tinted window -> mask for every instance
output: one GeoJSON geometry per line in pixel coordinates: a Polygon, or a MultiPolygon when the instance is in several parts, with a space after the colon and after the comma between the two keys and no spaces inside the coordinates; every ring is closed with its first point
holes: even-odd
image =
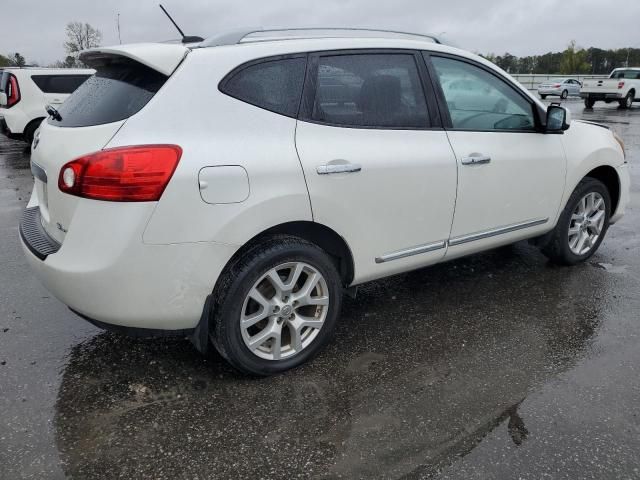
{"type": "Polygon", "coordinates": [[[98,68],[97,73],[84,82],[58,109],[63,120],[59,121],[49,118],[48,122],[56,126],[69,127],[78,127],[104,124],[119,121],[127,118],[136,113],[145,106],[166,81],[167,77],[154,70],[140,64],[129,61],[115,62],[98,68]]]}
{"type": "Polygon", "coordinates": [[[297,117],[304,80],[306,65],[306,58],[294,58],[281,60],[267,61],[246,67],[236,73],[222,84],[221,91],[231,96],[250,104],[281,114],[292,117],[297,117]]]}
{"type": "Polygon", "coordinates": [[[611,78],[620,79],[640,79],[640,71],[636,70],[617,70],[612,73],[611,78]]]}
{"type": "Polygon", "coordinates": [[[91,76],[89,75],[33,75],[31,78],[41,91],[45,93],[71,94],[83,83],[91,76]]]}
{"type": "Polygon", "coordinates": [[[509,85],[494,75],[481,68],[462,61],[439,57],[432,57],[432,61],[440,81],[448,107],[454,128],[466,130],[533,130],[535,126],[532,104],[524,98],[509,85]]]}
{"type": "Polygon", "coordinates": [[[401,128],[422,128],[430,126],[425,99],[414,56],[407,54],[357,54],[355,55],[328,56],[319,58],[315,100],[313,105],[312,120],[330,124],[357,127],[401,128]]]}

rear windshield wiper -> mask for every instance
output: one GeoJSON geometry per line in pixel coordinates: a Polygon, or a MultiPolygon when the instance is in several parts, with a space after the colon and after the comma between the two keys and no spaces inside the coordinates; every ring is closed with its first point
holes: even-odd
{"type": "Polygon", "coordinates": [[[57,109],[55,108],[51,105],[46,105],[45,109],[48,114],[55,120],[58,121],[62,121],[62,117],[57,109]]]}

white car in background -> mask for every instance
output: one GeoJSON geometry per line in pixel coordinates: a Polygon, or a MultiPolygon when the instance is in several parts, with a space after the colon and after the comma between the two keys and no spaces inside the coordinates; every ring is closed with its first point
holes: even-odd
{"type": "Polygon", "coordinates": [[[5,67],[0,76],[0,132],[11,138],[21,139],[30,144],[33,138],[34,133],[43,119],[47,116],[46,105],[57,107],[86,80],[96,71],[89,69],[59,69],[24,67],[5,67]]]}
{"type": "Polygon", "coordinates": [[[580,96],[581,83],[577,79],[569,78],[562,78],[548,81],[546,81],[540,84],[538,88],[538,93],[541,99],[545,99],[549,96],[558,96],[562,99],[566,99],[570,96],[580,96]]]}
{"type": "Polygon", "coordinates": [[[585,261],[598,249],[610,225],[621,218],[629,199],[629,174],[622,142],[609,128],[584,122],[571,122],[568,110],[554,104],[548,108],[499,68],[484,59],[420,35],[336,29],[257,32],[225,35],[193,44],[140,44],[98,48],[84,52],[80,58],[98,71],[41,125],[32,147],[33,193],[21,220],[20,233],[27,259],[48,290],[82,317],[102,327],[127,333],[188,335],[201,352],[211,344],[235,367],[250,374],[269,375],[300,365],[315,356],[330,339],[339,317],[343,292],[366,282],[531,238],[555,263],[571,265],[585,261]],[[472,92],[492,100],[488,103],[442,84],[459,80],[473,84],[472,92]]]}
{"type": "Polygon", "coordinates": [[[581,90],[581,96],[584,100],[586,108],[593,108],[596,101],[604,101],[607,103],[611,103],[615,101],[619,103],[620,108],[626,109],[631,108],[634,102],[640,102],[640,68],[618,68],[611,73],[608,79],[597,79],[585,80],[584,84],[581,90]]]}

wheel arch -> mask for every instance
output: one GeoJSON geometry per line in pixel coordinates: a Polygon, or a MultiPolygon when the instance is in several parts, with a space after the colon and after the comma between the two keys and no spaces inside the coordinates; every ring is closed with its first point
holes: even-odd
{"type": "Polygon", "coordinates": [[[286,235],[301,238],[310,242],[321,248],[335,259],[344,287],[349,286],[353,281],[355,270],[354,258],[350,248],[344,238],[332,229],[320,223],[309,221],[290,221],[269,228],[255,235],[238,250],[229,261],[223,271],[249,250],[255,247],[267,238],[279,235],[286,235]]]}
{"type": "Polygon", "coordinates": [[[600,181],[606,186],[612,201],[611,215],[613,216],[617,209],[620,199],[621,187],[620,180],[616,171],[612,166],[606,165],[595,168],[585,175],[585,177],[595,178],[600,181]]]}
{"type": "Polygon", "coordinates": [[[35,126],[34,131],[39,127],[38,126],[47,118],[45,117],[38,117],[28,122],[25,126],[23,130],[23,134],[25,137],[25,141],[28,130],[35,126]]]}

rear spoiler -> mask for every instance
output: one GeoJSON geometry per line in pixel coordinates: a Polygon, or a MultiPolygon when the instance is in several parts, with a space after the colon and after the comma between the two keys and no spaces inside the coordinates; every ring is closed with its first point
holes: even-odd
{"type": "Polygon", "coordinates": [[[189,52],[188,48],[182,45],[174,44],[146,43],[141,43],[137,44],[121,45],[109,47],[98,47],[80,52],[80,60],[92,68],[96,68],[101,65],[107,60],[116,57],[124,57],[135,61],[161,73],[167,76],[171,75],[189,52]]]}

